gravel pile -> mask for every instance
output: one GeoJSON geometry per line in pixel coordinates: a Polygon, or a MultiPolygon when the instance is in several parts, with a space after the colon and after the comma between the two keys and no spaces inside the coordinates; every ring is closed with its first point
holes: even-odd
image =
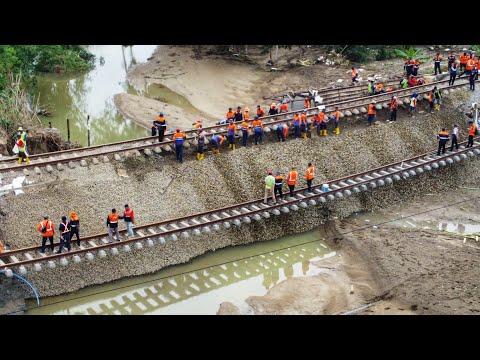
{"type": "MultiPolygon", "coordinates": [[[[0,200],[6,215],[2,219],[2,227],[8,236],[2,236],[10,246],[15,248],[40,244],[40,236],[34,229],[46,211],[58,226],[59,219],[74,209],[80,217],[82,234],[105,232],[105,219],[112,206],[121,211],[126,202],[135,210],[138,225],[177,217],[253,199],[263,196],[263,180],[268,169],[287,171],[294,165],[300,172],[300,186],[305,186],[303,175],[309,161],[315,164],[317,176],[314,184],[365,170],[434,149],[437,144],[435,136],[443,125],[449,128],[458,121],[459,113],[446,113],[402,119],[394,124],[385,124],[350,131],[341,135],[252,146],[231,151],[224,149],[219,157],[208,154],[202,163],[189,157],[183,164],[176,163],[173,156],[131,157],[121,162],[112,161],[95,165],[90,163],[88,168],[78,167],[30,178],[40,180],[39,185],[25,189],[25,194],[18,196],[9,195],[0,200]]],[[[226,246],[274,239],[288,233],[306,231],[324,222],[328,216],[346,217],[355,211],[376,209],[390,204],[401,203],[425,194],[453,188],[468,181],[478,175],[475,160],[467,160],[453,167],[448,166],[430,174],[426,174],[394,184],[394,189],[387,187],[353,196],[327,205],[306,209],[246,226],[204,236],[194,237],[138,250],[107,257],[79,263],[37,273],[29,271],[26,278],[33,281],[42,297],[73,291],[88,285],[106,282],[123,277],[152,272],[173,264],[183,263],[207,251],[226,246]]]]}

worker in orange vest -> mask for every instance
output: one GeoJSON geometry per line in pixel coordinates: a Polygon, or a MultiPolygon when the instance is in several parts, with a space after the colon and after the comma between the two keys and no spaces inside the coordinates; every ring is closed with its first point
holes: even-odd
{"type": "Polygon", "coordinates": [[[319,115],[318,114],[319,119],[320,135],[327,136],[327,120],[325,117],[326,113],[326,109],[324,108],[319,115]]]}
{"type": "Polygon", "coordinates": [[[227,122],[233,122],[235,118],[235,114],[232,110],[232,108],[229,108],[227,114],[226,112],[226,116],[227,122]]]}
{"type": "Polygon", "coordinates": [[[3,252],[3,246],[4,246],[2,242],[0,240],[0,254],[4,253],[3,252]]]}
{"type": "Polygon", "coordinates": [[[308,107],[309,109],[311,105],[311,101],[309,97],[306,97],[304,100],[304,108],[308,109],[308,107]]]}
{"type": "Polygon", "coordinates": [[[312,187],[312,181],[313,181],[315,176],[314,172],[314,168],[312,165],[312,163],[308,163],[308,167],[306,171],[306,178],[308,190],[308,192],[312,192],[311,185],[312,187]]]}
{"type": "Polygon", "coordinates": [[[289,188],[290,195],[292,198],[294,194],[293,193],[295,186],[297,183],[298,174],[294,167],[292,167],[290,172],[288,172],[286,180],[287,180],[287,184],[289,188]]]}
{"type": "Polygon", "coordinates": [[[282,189],[283,183],[283,176],[280,171],[276,171],[275,181],[274,192],[275,197],[277,197],[277,192],[279,195],[280,199],[283,199],[283,193],[282,189]]]}
{"type": "Polygon", "coordinates": [[[280,108],[280,113],[284,113],[288,112],[288,105],[286,101],[287,100],[284,100],[281,105],[280,108]]]}
{"type": "Polygon", "coordinates": [[[434,67],[435,75],[437,75],[437,69],[439,72],[439,74],[442,74],[441,67],[440,63],[441,63],[442,58],[439,53],[437,53],[433,60],[434,60],[434,67]]]}
{"type": "Polygon", "coordinates": [[[352,80],[352,84],[356,84],[354,83],[359,81],[357,79],[358,75],[358,72],[353,66],[351,72],[352,80]]]}
{"type": "Polygon", "coordinates": [[[166,128],[166,121],[164,116],[163,113],[159,113],[159,115],[155,121],[154,122],[158,130],[158,141],[161,142],[163,141],[166,128]]]}
{"type": "Polygon", "coordinates": [[[265,113],[263,109],[262,109],[260,105],[257,105],[257,117],[259,118],[263,116],[264,116],[265,113]]]}
{"type": "Polygon", "coordinates": [[[412,71],[412,75],[417,77],[418,73],[420,62],[416,60],[415,59],[412,71]]]}
{"type": "Polygon", "coordinates": [[[227,135],[228,133],[229,147],[230,149],[235,150],[235,139],[236,127],[235,123],[230,123],[228,126],[227,135]]]}
{"type": "Polygon", "coordinates": [[[465,71],[457,77],[460,77],[465,74],[470,75],[470,74],[473,69],[475,64],[475,60],[473,59],[473,55],[471,55],[466,62],[465,71]]]}
{"type": "Polygon", "coordinates": [[[178,128],[177,128],[172,140],[174,141],[176,154],[176,158],[179,162],[183,163],[183,144],[186,138],[186,134],[183,132],[178,128]]]}
{"type": "Polygon", "coordinates": [[[127,228],[127,237],[134,237],[133,226],[135,222],[134,213],[132,207],[131,209],[127,203],[124,207],[125,209],[123,214],[123,218],[126,224],[127,228]]]}
{"type": "Polygon", "coordinates": [[[306,108],[303,113],[302,113],[300,117],[300,121],[301,137],[305,139],[307,138],[307,114],[308,110],[306,108]]]}
{"type": "Polygon", "coordinates": [[[254,132],[255,145],[257,145],[259,140],[261,145],[263,142],[263,127],[262,122],[257,116],[253,122],[252,124],[254,132]]]}
{"type": "Polygon", "coordinates": [[[248,136],[250,128],[250,126],[246,118],[244,120],[241,125],[242,134],[243,146],[245,147],[247,146],[248,136]]]}
{"type": "Polygon", "coordinates": [[[250,119],[249,114],[249,108],[247,107],[245,107],[243,116],[243,120],[248,120],[250,119]]]}
{"type": "Polygon", "coordinates": [[[473,147],[473,140],[474,136],[476,133],[477,132],[476,127],[473,121],[469,121],[469,128],[468,137],[467,148],[469,147],[473,147]]]}
{"type": "Polygon", "coordinates": [[[375,87],[374,95],[381,94],[379,93],[384,93],[385,91],[383,89],[383,85],[384,84],[380,83],[375,87]]]}
{"type": "Polygon", "coordinates": [[[464,54],[460,56],[460,71],[465,70],[466,66],[466,63],[468,59],[468,57],[465,51],[464,54]]]}
{"type": "Polygon", "coordinates": [[[442,129],[437,136],[438,141],[439,139],[439,144],[437,154],[437,156],[439,156],[442,149],[442,154],[445,154],[446,150],[446,144],[449,140],[449,135],[445,128],[442,128],[442,129]]]}
{"type": "Polygon", "coordinates": [[[375,120],[376,111],[375,106],[376,102],[374,99],[368,106],[368,110],[367,114],[368,118],[368,126],[371,126],[375,120]]]}
{"type": "Polygon", "coordinates": [[[107,228],[108,226],[109,232],[109,241],[107,242],[112,243],[113,241],[113,233],[115,232],[117,241],[120,241],[119,233],[118,228],[118,222],[119,218],[124,218],[119,216],[119,215],[116,211],[116,209],[112,208],[111,213],[107,216],[106,223],[107,228]]]}
{"type": "Polygon", "coordinates": [[[75,211],[71,211],[70,214],[70,220],[68,224],[68,226],[70,229],[70,238],[73,242],[73,235],[77,234],[76,235],[77,241],[77,246],[80,246],[79,224],[79,218],[76,213],[75,211]]]}
{"type": "Polygon", "coordinates": [[[216,134],[212,136],[211,141],[212,146],[212,150],[214,154],[219,155],[220,153],[220,145],[224,142],[224,138],[222,135],[218,135],[216,134]]]}
{"type": "Polygon", "coordinates": [[[37,231],[41,232],[42,234],[42,244],[41,253],[45,253],[46,249],[46,242],[49,238],[52,254],[54,250],[53,235],[54,237],[54,225],[52,221],[50,220],[48,215],[44,215],[44,220],[37,225],[37,231]]]}
{"type": "Polygon", "coordinates": [[[429,110],[430,114],[433,110],[434,106],[434,96],[432,91],[431,90],[428,94],[429,110]]]}
{"type": "Polygon", "coordinates": [[[339,134],[340,134],[339,124],[340,116],[340,110],[339,112],[338,107],[339,106],[335,107],[335,112],[334,112],[332,117],[334,124],[334,130],[333,132],[338,135],[339,134]]]}
{"type": "Polygon", "coordinates": [[[314,115],[313,119],[312,124],[315,128],[316,127],[317,136],[319,136],[321,135],[320,124],[321,118],[319,113],[318,112],[314,115]]]}
{"type": "Polygon", "coordinates": [[[397,117],[398,101],[397,97],[396,96],[392,96],[390,106],[390,116],[389,121],[391,122],[396,121],[397,117]]]}

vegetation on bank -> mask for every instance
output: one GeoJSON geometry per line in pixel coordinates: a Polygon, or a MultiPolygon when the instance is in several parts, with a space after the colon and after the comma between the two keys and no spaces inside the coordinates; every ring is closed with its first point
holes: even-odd
{"type": "Polygon", "coordinates": [[[17,125],[26,125],[38,120],[35,111],[31,111],[30,107],[36,109],[34,105],[28,106],[28,89],[35,81],[35,75],[44,72],[77,72],[90,70],[94,65],[95,56],[89,52],[82,45],[0,45],[0,127],[9,132],[15,131],[17,125]]]}

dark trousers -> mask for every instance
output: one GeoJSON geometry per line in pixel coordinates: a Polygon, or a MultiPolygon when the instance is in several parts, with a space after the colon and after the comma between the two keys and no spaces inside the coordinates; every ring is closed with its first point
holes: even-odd
{"type": "Polygon", "coordinates": [[[300,136],[300,127],[298,126],[294,126],[294,134],[295,138],[301,137],[300,136]]]}
{"type": "Polygon", "coordinates": [[[245,146],[247,146],[248,136],[248,132],[246,131],[242,131],[242,138],[243,146],[247,147],[245,146]]]}
{"type": "Polygon", "coordinates": [[[284,137],[283,129],[277,129],[277,137],[279,141],[285,142],[285,135],[284,137]]]}
{"type": "Polygon", "coordinates": [[[454,145],[457,151],[459,148],[458,144],[457,137],[456,135],[452,134],[452,142],[451,146],[450,151],[453,151],[454,145]]]}
{"type": "Polygon", "coordinates": [[[176,155],[176,159],[181,162],[183,162],[183,145],[176,144],[175,147],[176,155]]]}
{"type": "Polygon", "coordinates": [[[352,78],[352,83],[358,82],[357,77],[357,76],[353,77],[352,78]]]}
{"type": "Polygon", "coordinates": [[[254,134],[255,144],[256,146],[259,140],[262,145],[263,139],[263,133],[259,132],[255,132],[254,134]]]}
{"type": "Polygon", "coordinates": [[[303,133],[307,133],[306,125],[302,124],[300,128],[302,134],[303,133]]]}
{"type": "Polygon", "coordinates": [[[413,76],[417,76],[418,74],[418,68],[415,68],[415,66],[412,70],[412,74],[413,76]]]}
{"type": "Polygon", "coordinates": [[[197,145],[197,153],[203,154],[204,150],[203,152],[203,145],[201,146],[197,145]]]}
{"type": "Polygon", "coordinates": [[[50,247],[52,252],[54,251],[53,236],[49,236],[51,237],[42,237],[42,246],[41,251],[44,252],[45,252],[46,248],[46,242],[48,238],[50,242],[50,247]]]}
{"type": "Polygon", "coordinates": [[[152,127],[151,130],[151,135],[152,137],[157,135],[157,129],[156,127],[152,127]]]}
{"type": "Polygon", "coordinates": [[[161,126],[158,129],[158,138],[159,142],[162,142],[164,138],[165,131],[165,127],[161,126]]]}
{"type": "Polygon", "coordinates": [[[434,103],[432,100],[430,103],[429,101],[429,111],[432,112],[433,111],[434,103]]]}
{"type": "Polygon", "coordinates": [[[437,155],[440,155],[441,150],[443,155],[444,153],[445,155],[446,147],[445,149],[446,145],[446,142],[440,141],[439,140],[438,152],[437,150],[437,155]]]}
{"type": "Polygon", "coordinates": [[[69,252],[71,248],[71,243],[70,234],[68,231],[67,233],[63,233],[60,237],[60,244],[57,253],[61,253],[64,245],[64,241],[66,243],[66,247],[69,252]]]}
{"type": "Polygon", "coordinates": [[[455,73],[451,74],[453,73],[450,73],[449,85],[453,85],[456,77],[456,71],[455,73]]]}
{"type": "Polygon", "coordinates": [[[470,90],[474,91],[475,89],[475,80],[473,79],[471,80],[470,81],[470,90]]]}
{"type": "Polygon", "coordinates": [[[77,227],[74,231],[73,228],[70,232],[70,239],[73,240],[73,236],[76,234],[77,241],[77,245],[80,246],[80,241],[79,230],[77,227]]]}
{"type": "Polygon", "coordinates": [[[437,69],[439,72],[439,74],[443,74],[442,73],[440,66],[440,63],[435,62],[434,66],[435,74],[436,76],[437,74],[437,69]]]}
{"type": "Polygon", "coordinates": [[[468,138],[467,146],[465,147],[472,147],[473,145],[473,135],[469,135],[468,138]]]}
{"type": "Polygon", "coordinates": [[[278,193],[280,198],[283,199],[283,196],[282,185],[275,185],[274,187],[274,191],[275,197],[277,197],[277,193],[278,193]]]}
{"type": "Polygon", "coordinates": [[[309,180],[307,180],[307,182],[308,192],[312,192],[311,187],[313,179],[309,180]]]}
{"type": "Polygon", "coordinates": [[[406,76],[408,80],[409,77],[412,73],[412,66],[407,66],[406,69],[406,76]]]}
{"type": "Polygon", "coordinates": [[[322,125],[317,125],[316,128],[317,135],[320,136],[321,126],[322,125]]]}
{"type": "Polygon", "coordinates": [[[460,71],[465,70],[466,66],[466,64],[464,63],[460,63],[460,71]]]}
{"type": "Polygon", "coordinates": [[[235,144],[235,136],[234,134],[232,135],[228,135],[228,139],[230,144],[235,144]]]}
{"type": "Polygon", "coordinates": [[[459,78],[464,75],[467,74],[465,75],[470,75],[471,71],[472,70],[468,70],[465,68],[464,72],[463,72],[458,76],[459,78]]]}
{"type": "Polygon", "coordinates": [[[295,185],[288,185],[290,194],[291,198],[292,197],[294,196],[293,192],[295,187],[295,185]]]}
{"type": "Polygon", "coordinates": [[[392,109],[390,113],[390,120],[392,121],[396,121],[397,117],[397,109],[392,109]]]}
{"type": "Polygon", "coordinates": [[[368,117],[368,126],[371,126],[374,121],[375,115],[376,114],[369,114],[368,117]]]}

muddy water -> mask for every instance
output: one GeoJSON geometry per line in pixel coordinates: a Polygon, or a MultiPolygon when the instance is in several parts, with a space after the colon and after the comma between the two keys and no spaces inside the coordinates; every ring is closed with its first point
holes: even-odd
{"type": "Polygon", "coordinates": [[[87,73],[70,75],[60,74],[47,74],[39,76],[35,94],[40,96],[40,105],[53,113],[52,117],[41,117],[43,124],[48,127],[50,123],[61,131],[62,135],[67,139],[67,123],[66,119],[70,119],[71,140],[87,146],[87,116],[90,115],[91,137],[91,145],[101,144],[147,136],[151,132],[128,119],[124,119],[116,110],[113,100],[114,95],[120,93],[128,93],[152,98],[176,105],[195,113],[199,112],[185,98],[162,86],[156,85],[148,86],[144,89],[135,89],[126,82],[126,73],[135,64],[147,61],[158,45],[135,45],[131,47],[124,47],[120,45],[93,45],[88,48],[96,57],[96,68],[87,73]],[[102,57],[105,63],[99,62],[102,57]]]}
{"type": "Polygon", "coordinates": [[[102,285],[90,287],[70,294],[43,299],[39,308],[33,300],[26,305],[31,309],[25,314],[215,314],[222,302],[229,301],[239,307],[243,314],[251,313],[245,301],[249,296],[264,295],[271,287],[288,278],[302,276],[314,276],[322,271],[310,263],[336,254],[321,241],[318,229],[301,234],[287,236],[271,241],[222,249],[199,257],[187,264],[170,267],[154,274],[128,278],[102,285]]]}
{"type": "Polygon", "coordinates": [[[403,218],[401,214],[395,215],[387,214],[381,211],[372,212],[358,213],[351,216],[349,220],[360,226],[365,226],[370,224],[373,226],[381,226],[382,223],[387,223],[391,226],[406,228],[421,229],[436,230],[468,235],[475,234],[480,234],[480,224],[467,224],[459,222],[458,223],[437,221],[432,220],[418,219],[415,216],[411,217],[403,218]]]}

